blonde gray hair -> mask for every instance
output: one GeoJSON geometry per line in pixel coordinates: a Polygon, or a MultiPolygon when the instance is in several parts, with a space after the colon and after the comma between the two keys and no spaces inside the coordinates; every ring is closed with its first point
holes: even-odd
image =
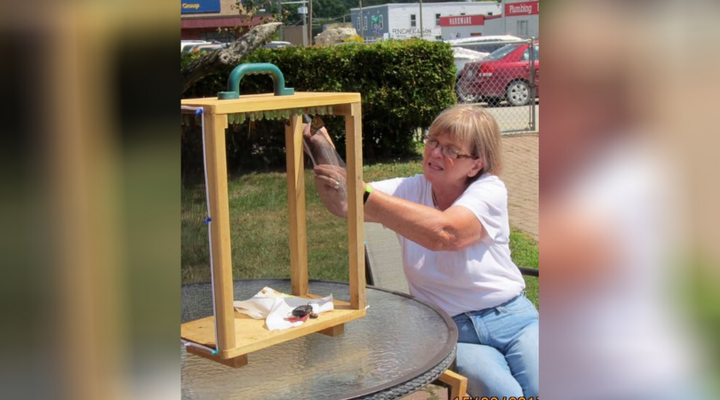
{"type": "Polygon", "coordinates": [[[494,117],[481,107],[466,105],[457,105],[443,111],[434,121],[430,127],[428,135],[434,138],[446,135],[449,139],[467,146],[469,155],[481,159],[483,163],[482,170],[469,180],[474,180],[487,173],[499,176],[502,171],[502,162],[501,158],[502,148],[502,142],[499,127],[494,117]]]}

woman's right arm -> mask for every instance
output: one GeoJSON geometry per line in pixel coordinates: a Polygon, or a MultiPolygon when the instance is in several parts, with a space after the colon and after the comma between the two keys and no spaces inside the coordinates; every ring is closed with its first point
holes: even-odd
{"type": "MultiPolygon", "coordinates": [[[[428,249],[436,251],[455,251],[468,246],[481,239],[487,233],[478,219],[467,207],[455,206],[443,211],[387,194],[379,190],[373,190],[364,208],[365,221],[381,223],[386,227],[428,249]]],[[[336,166],[322,165],[314,168],[316,184],[321,199],[331,213],[342,218],[347,218],[347,197],[346,170],[336,166]]]]}

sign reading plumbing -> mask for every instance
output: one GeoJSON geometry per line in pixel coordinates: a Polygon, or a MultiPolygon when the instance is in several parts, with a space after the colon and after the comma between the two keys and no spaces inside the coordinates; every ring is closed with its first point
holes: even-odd
{"type": "Polygon", "coordinates": [[[510,3],[505,5],[505,16],[509,17],[513,16],[532,15],[539,15],[539,1],[530,2],[510,3]]]}

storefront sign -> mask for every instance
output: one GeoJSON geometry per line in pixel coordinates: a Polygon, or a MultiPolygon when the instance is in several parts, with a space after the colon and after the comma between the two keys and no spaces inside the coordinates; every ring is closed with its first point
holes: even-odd
{"type": "Polygon", "coordinates": [[[376,16],[371,16],[370,20],[371,26],[371,30],[374,32],[379,33],[382,31],[383,27],[383,17],[382,15],[378,15],[376,16]]]}
{"type": "MultiPolygon", "coordinates": [[[[413,37],[420,37],[420,29],[416,28],[405,28],[401,29],[392,29],[391,33],[391,37],[395,39],[401,39],[413,37]]],[[[432,31],[429,29],[423,29],[423,37],[430,37],[432,31]]]]}
{"type": "Polygon", "coordinates": [[[510,3],[505,5],[505,15],[508,17],[514,16],[533,15],[539,15],[539,1],[534,1],[532,2],[510,3]]]}
{"type": "Polygon", "coordinates": [[[221,10],[220,4],[220,0],[181,0],[181,14],[200,13],[219,13],[221,10]]]}
{"type": "Polygon", "coordinates": [[[458,16],[440,17],[440,27],[453,26],[473,26],[484,25],[485,15],[471,15],[469,16],[458,16]]]}

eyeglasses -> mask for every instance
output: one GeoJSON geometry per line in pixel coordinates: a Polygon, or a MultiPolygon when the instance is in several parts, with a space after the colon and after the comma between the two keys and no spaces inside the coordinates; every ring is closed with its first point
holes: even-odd
{"type": "Polygon", "coordinates": [[[425,136],[424,141],[427,147],[432,151],[439,146],[443,155],[444,156],[450,159],[468,158],[473,159],[477,159],[480,157],[474,157],[470,155],[462,153],[462,152],[455,148],[450,146],[441,146],[438,140],[430,136],[425,136]]]}

